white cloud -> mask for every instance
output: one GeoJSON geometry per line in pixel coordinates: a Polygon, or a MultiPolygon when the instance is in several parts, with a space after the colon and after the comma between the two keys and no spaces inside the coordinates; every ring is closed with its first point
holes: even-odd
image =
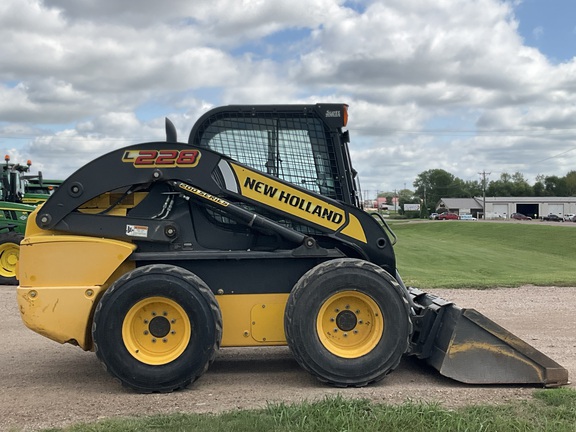
{"type": "Polygon", "coordinates": [[[576,127],[573,122],[576,106],[576,59],[555,66],[539,50],[524,45],[513,13],[519,2],[438,0],[386,0],[347,2],[340,0],[200,0],[195,2],[138,0],[3,0],[0,5],[0,136],[4,147],[36,159],[51,175],[67,174],[89,159],[128,143],[163,139],[163,116],[169,116],[177,126],[181,142],[186,140],[194,120],[211,106],[222,104],[343,102],[350,104],[351,150],[366,189],[410,187],[418,172],[440,167],[467,179],[482,170],[524,172],[529,179],[538,173],[559,171],[576,163],[576,155],[567,154],[566,159],[549,158],[576,144],[576,127]]]}

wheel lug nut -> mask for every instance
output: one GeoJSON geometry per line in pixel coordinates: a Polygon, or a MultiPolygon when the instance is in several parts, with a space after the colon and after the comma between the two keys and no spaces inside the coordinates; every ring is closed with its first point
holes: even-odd
{"type": "Polygon", "coordinates": [[[333,322],[336,320],[334,318],[330,318],[330,321],[333,322]]]}
{"type": "Polygon", "coordinates": [[[156,316],[156,312],[152,312],[151,314],[152,316],[156,316]]]}
{"type": "Polygon", "coordinates": [[[168,340],[165,338],[164,338],[161,340],[165,343],[167,343],[168,340]]]}
{"type": "Polygon", "coordinates": [[[145,323],[143,324],[148,324],[149,322],[149,321],[145,319],[143,322],[145,323]]]}
{"type": "Polygon", "coordinates": [[[144,332],[144,335],[148,335],[149,333],[146,329],[144,332]]]}
{"type": "Polygon", "coordinates": [[[154,337],[152,340],[153,343],[156,343],[156,339],[154,337]]]}
{"type": "Polygon", "coordinates": [[[173,329],[170,333],[173,335],[176,334],[176,333],[173,329]]]}
{"type": "Polygon", "coordinates": [[[165,310],[163,313],[163,316],[167,316],[168,314],[165,310]]]}
{"type": "Polygon", "coordinates": [[[344,333],[343,336],[346,337],[349,335],[346,333],[344,333]]]}

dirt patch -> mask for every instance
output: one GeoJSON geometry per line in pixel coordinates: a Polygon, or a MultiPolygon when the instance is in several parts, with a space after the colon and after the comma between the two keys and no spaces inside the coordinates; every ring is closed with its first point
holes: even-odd
{"type": "MultiPolygon", "coordinates": [[[[366,398],[376,402],[401,403],[407,400],[437,402],[450,407],[479,403],[502,404],[512,400],[531,399],[534,388],[513,386],[468,386],[447,379],[413,359],[404,359],[398,370],[378,384],[359,389],[337,389],[325,386],[298,367],[287,348],[223,349],[208,372],[186,390],[169,394],[139,395],[124,389],[101,368],[94,354],[72,346],[57,344],[25,328],[17,310],[15,288],[0,286],[0,365],[0,380],[3,390],[0,396],[0,430],[33,430],[101,419],[109,417],[173,412],[200,413],[264,407],[270,402],[292,402],[320,399],[326,396],[339,394],[349,398],[366,398]]],[[[475,308],[549,356],[568,369],[572,381],[576,374],[576,288],[527,286],[522,288],[487,290],[433,290],[429,291],[461,306],[475,308]]]]}

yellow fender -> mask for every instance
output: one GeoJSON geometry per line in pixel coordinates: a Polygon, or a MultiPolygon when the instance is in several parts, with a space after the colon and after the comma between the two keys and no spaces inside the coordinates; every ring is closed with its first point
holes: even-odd
{"type": "Polygon", "coordinates": [[[19,267],[18,271],[20,284],[17,290],[17,297],[20,313],[25,325],[34,331],[60,343],[72,343],[86,350],[92,349],[90,330],[94,309],[100,297],[112,282],[122,274],[134,268],[134,263],[125,260],[137,247],[130,243],[116,240],[79,236],[68,236],[38,235],[26,238],[21,242],[19,267]]]}

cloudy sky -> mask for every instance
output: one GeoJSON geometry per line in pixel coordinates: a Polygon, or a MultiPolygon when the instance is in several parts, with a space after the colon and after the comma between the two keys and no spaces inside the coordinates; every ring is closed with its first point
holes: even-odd
{"type": "Polygon", "coordinates": [[[389,191],[410,187],[419,172],[440,167],[465,180],[479,180],[479,172],[490,172],[489,180],[496,180],[501,173],[521,171],[532,184],[538,174],[561,176],[576,168],[576,2],[572,0],[165,0],[1,0],[0,5],[0,148],[16,162],[33,161],[33,171],[42,170],[45,177],[63,178],[97,155],[134,143],[164,139],[163,119],[167,116],[176,124],[181,142],[186,140],[194,121],[209,108],[224,104],[253,104],[343,102],[350,105],[351,155],[365,191],[389,191]]]}

